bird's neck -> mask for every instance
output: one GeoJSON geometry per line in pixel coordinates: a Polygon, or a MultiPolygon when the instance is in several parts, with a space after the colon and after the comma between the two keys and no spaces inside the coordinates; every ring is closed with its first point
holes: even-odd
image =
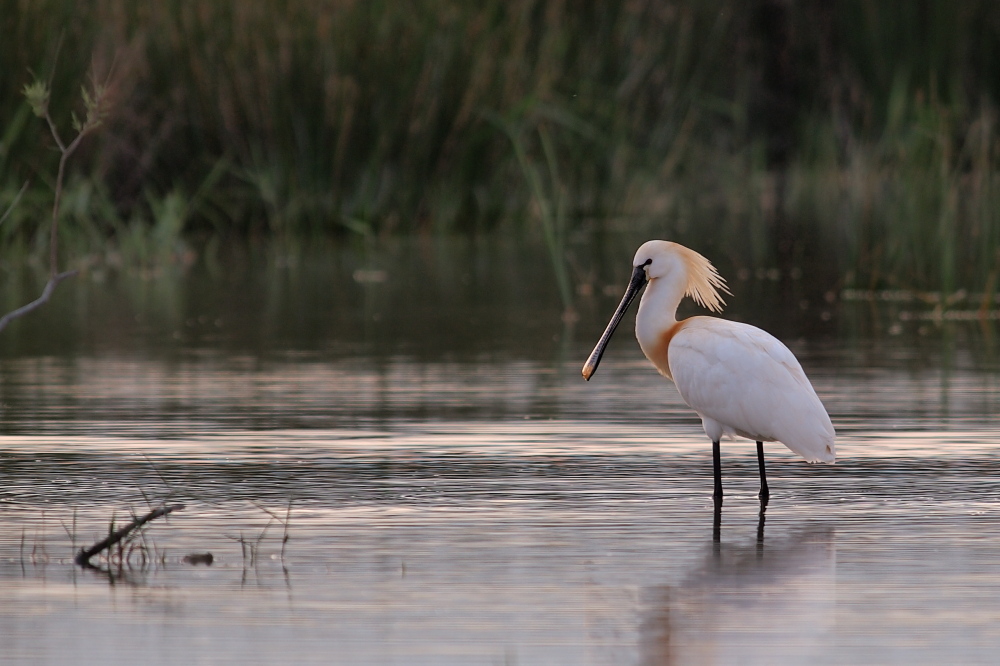
{"type": "Polygon", "coordinates": [[[666,349],[660,349],[663,332],[671,331],[676,323],[676,310],[684,294],[684,285],[682,281],[674,280],[668,281],[661,278],[649,280],[640,302],[636,320],[636,336],[645,355],[664,374],[669,376],[669,371],[666,367],[666,349]]]}

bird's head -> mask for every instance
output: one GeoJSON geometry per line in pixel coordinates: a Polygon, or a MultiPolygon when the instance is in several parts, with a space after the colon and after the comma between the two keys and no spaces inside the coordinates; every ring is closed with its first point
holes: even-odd
{"type": "Polygon", "coordinates": [[[676,243],[660,240],[649,240],[640,247],[633,258],[633,272],[624,296],[601,338],[585,364],[582,372],[585,379],[589,380],[598,365],[609,340],[630,304],[648,282],[663,279],[677,282],[683,286],[683,293],[691,297],[700,305],[716,312],[721,312],[724,302],[719,291],[729,293],[724,280],[710,262],[700,254],[676,243]]]}
{"type": "Polygon", "coordinates": [[[725,303],[720,292],[730,293],[724,280],[708,259],[693,250],[673,242],[658,240],[650,240],[640,246],[633,260],[634,271],[644,267],[646,280],[666,279],[670,281],[677,281],[684,286],[684,294],[691,297],[698,304],[714,312],[721,312],[725,303]]]}

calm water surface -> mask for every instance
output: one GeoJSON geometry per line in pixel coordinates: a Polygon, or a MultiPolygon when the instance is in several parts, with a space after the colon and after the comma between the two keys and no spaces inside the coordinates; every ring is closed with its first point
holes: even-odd
{"type": "Polygon", "coordinates": [[[753,444],[723,442],[726,500],[717,526],[712,512],[710,444],[672,387],[647,366],[626,324],[620,331],[593,381],[584,383],[578,371],[624,287],[631,250],[621,250],[623,266],[579,252],[584,282],[576,325],[562,323],[543,250],[498,244],[416,242],[372,249],[334,248],[302,255],[222,258],[219,264],[167,275],[86,274],[45,311],[4,333],[0,349],[0,625],[4,661],[27,663],[295,663],[464,664],[995,663],[1000,645],[1000,423],[1000,381],[991,328],[974,323],[921,324],[890,310],[827,301],[824,290],[733,279],[732,317],[760,324],[782,337],[802,359],[839,432],[836,466],[808,466],[778,444],[767,445],[772,504],[760,518],[753,444]],[[113,516],[119,523],[161,501],[185,503],[184,510],[150,524],[128,565],[97,572],[72,565],[73,550],[103,537],[113,516]],[[212,566],[187,564],[186,554],[213,553],[212,566]]]}

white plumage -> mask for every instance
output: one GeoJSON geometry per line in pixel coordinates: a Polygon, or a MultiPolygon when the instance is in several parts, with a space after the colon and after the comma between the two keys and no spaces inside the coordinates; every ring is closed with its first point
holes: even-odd
{"type": "Polygon", "coordinates": [[[653,240],[643,244],[635,255],[633,275],[624,298],[583,369],[583,376],[589,380],[600,360],[607,342],[631,301],[645,285],[636,320],[636,336],[645,355],[664,376],[673,380],[683,400],[701,416],[706,434],[713,442],[716,499],[721,499],[719,441],[725,433],[757,440],[761,479],[761,499],[766,503],[768,495],[761,442],[777,440],[810,462],[835,461],[835,432],[827,413],[796,358],[788,348],[773,336],[754,326],[701,315],[677,322],[676,308],[685,295],[717,313],[725,305],[719,292],[726,291],[725,283],[708,260],[692,250],[672,242],[653,240]]]}
{"type": "Polygon", "coordinates": [[[780,341],[757,327],[709,317],[696,317],[675,336],[669,350],[669,361],[675,385],[684,401],[702,417],[707,435],[716,442],[722,434],[742,436],[753,440],[781,442],[810,462],[832,462],[835,458],[833,426],[823,406],[795,357],[780,341]]]}

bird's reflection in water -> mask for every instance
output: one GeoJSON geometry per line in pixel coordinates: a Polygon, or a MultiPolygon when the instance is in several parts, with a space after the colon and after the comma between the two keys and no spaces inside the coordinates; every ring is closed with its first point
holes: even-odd
{"type": "MultiPolygon", "coordinates": [[[[716,499],[714,504],[713,521],[713,550],[716,554],[720,553],[721,537],[721,517],[722,503],[721,499],[716,499]]],[[[766,509],[768,505],[768,499],[765,497],[760,500],[760,506],[758,515],[757,534],[757,542],[758,548],[762,548],[764,541],[764,530],[766,519],[766,509]]]]}
{"type": "Polygon", "coordinates": [[[765,541],[765,514],[763,505],[758,516],[756,538],[739,543],[722,541],[721,506],[717,505],[713,518],[712,540],[704,559],[677,585],[655,586],[647,590],[640,634],[642,664],[772,663],[776,660],[799,663],[815,655],[820,636],[833,630],[835,618],[835,533],[831,525],[809,524],[775,540],[765,541]]]}

